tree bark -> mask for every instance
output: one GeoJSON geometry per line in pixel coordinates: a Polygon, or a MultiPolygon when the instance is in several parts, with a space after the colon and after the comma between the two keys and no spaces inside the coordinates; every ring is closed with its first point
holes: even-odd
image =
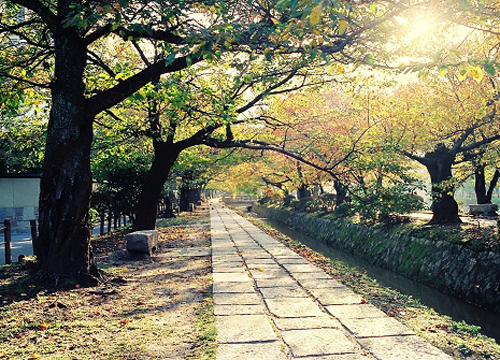
{"type": "Polygon", "coordinates": [[[343,185],[340,181],[336,180],[334,180],[334,187],[336,191],[336,206],[337,206],[347,201],[347,187],[343,185]]]}
{"type": "Polygon", "coordinates": [[[93,283],[101,277],[94,262],[90,244],[90,229],[88,225],[88,213],[92,181],[90,166],[90,154],[92,138],[92,125],[93,117],[86,113],[85,85],[83,79],[84,70],[86,65],[86,50],[75,31],[63,30],[54,38],[56,55],[55,78],[52,88],[52,106],[49,119],[40,195],[40,235],[34,247],[38,269],[49,276],[73,278],[81,284],[93,283]]]}
{"type": "Polygon", "coordinates": [[[490,199],[489,203],[486,194],[486,183],[484,169],[485,171],[485,166],[483,165],[478,165],[475,169],[475,188],[476,200],[477,204],[484,204],[491,203],[491,199],[490,199]]]}
{"type": "Polygon", "coordinates": [[[152,165],[143,185],[136,209],[136,218],[133,225],[133,230],[150,230],[155,229],[158,205],[163,187],[168,178],[170,171],[180,152],[176,149],[175,145],[160,141],[154,141],[154,145],[155,157],[152,165]]]}
{"type": "Polygon", "coordinates": [[[455,160],[456,155],[442,144],[439,144],[435,150],[426,154],[424,163],[431,177],[433,200],[432,206],[433,216],[429,223],[443,225],[458,225],[462,223],[458,213],[458,205],[453,196],[454,190],[454,186],[446,182],[452,179],[452,166],[455,160]]]}

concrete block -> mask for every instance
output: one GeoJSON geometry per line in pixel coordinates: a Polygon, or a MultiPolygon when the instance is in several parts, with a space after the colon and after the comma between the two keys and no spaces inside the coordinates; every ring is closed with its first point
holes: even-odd
{"type": "Polygon", "coordinates": [[[496,204],[470,204],[469,206],[470,210],[470,214],[475,215],[491,216],[495,216],[497,215],[496,211],[498,211],[498,205],[496,204]]]}
{"type": "Polygon", "coordinates": [[[392,360],[415,360],[417,354],[418,360],[452,360],[452,357],[447,355],[418,336],[392,336],[388,337],[382,337],[359,340],[360,344],[374,355],[377,359],[392,360]]]}
{"type": "Polygon", "coordinates": [[[230,316],[220,316],[216,317],[217,340],[219,344],[222,343],[243,343],[271,341],[278,340],[266,315],[232,315],[230,316]]]}
{"type": "Polygon", "coordinates": [[[234,358],[248,360],[286,360],[287,358],[282,350],[280,344],[276,341],[271,342],[246,343],[232,344],[219,344],[217,350],[217,360],[234,360],[234,358]]]}
{"type": "Polygon", "coordinates": [[[290,348],[294,357],[321,356],[336,354],[353,354],[355,351],[355,344],[346,337],[341,330],[335,329],[312,329],[310,330],[297,330],[285,331],[282,333],[283,339],[290,348]]]}
{"type": "Polygon", "coordinates": [[[265,299],[266,305],[268,306],[269,310],[274,316],[284,318],[316,317],[326,316],[319,308],[311,299],[307,298],[286,298],[284,299],[265,299]]]}
{"type": "Polygon", "coordinates": [[[158,232],[155,230],[145,230],[143,231],[137,231],[126,235],[127,247],[127,251],[133,251],[137,252],[146,253],[150,255],[152,254],[152,250],[157,248],[158,240],[158,232]]]}

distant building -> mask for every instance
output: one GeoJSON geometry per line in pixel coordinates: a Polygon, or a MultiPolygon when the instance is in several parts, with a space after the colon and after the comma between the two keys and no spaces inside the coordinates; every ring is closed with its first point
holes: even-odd
{"type": "Polygon", "coordinates": [[[40,187],[40,175],[6,174],[0,174],[0,223],[6,218],[12,219],[13,233],[30,233],[29,221],[33,219],[38,220],[38,206],[40,187]]]}

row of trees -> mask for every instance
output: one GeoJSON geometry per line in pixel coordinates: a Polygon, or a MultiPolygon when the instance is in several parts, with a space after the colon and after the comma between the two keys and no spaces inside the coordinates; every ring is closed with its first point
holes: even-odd
{"type": "MultiPolygon", "coordinates": [[[[35,109],[39,101],[50,106],[43,161],[40,202],[40,235],[35,248],[39,269],[47,276],[69,275],[97,281],[101,276],[94,263],[89,240],[88,212],[92,187],[91,157],[101,158],[94,169],[95,176],[115,184],[131,174],[114,170],[130,166],[144,169],[133,174],[142,182],[130,196],[136,197],[134,228],[141,229],[153,228],[158,204],[165,183],[182,154],[199,145],[211,147],[222,158],[220,149],[243,148],[281,152],[333,175],[338,182],[346,184],[337,168],[351,159],[366,131],[356,134],[351,126],[324,122],[325,128],[312,131],[304,120],[266,114],[269,98],[301,89],[315,87],[340,78],[347,67],[361,65],[391,67],[414,55],[414,42],[396,40],[404,21],[420,11],[432,13],[438,5],[436,1],[305,1],[283,0],[267,2],[241,1],[172,2],[161,0],[2,0],[0,20],[0,70],[2,114],[11,117],[22,109],[35,109]],[[296,148],[290,146],[299,134],[310,143],[296,148]],[[135,140],[137,154],[130,156],[135,140]]],[[[497,28],[496,3],[486,1],[476,6],[465,2],[445,4],[447,19],[491,31],[497,28]]],[[[463,75],[497,71],[495,59],[455,55],[461,60],[451,62],[428,53],[418,55],[418,61],[440,63],[442,73],[449,69],[443,64],[458,63],[457,71],[463,75]]],[[[458,26],[438,24],[433,29],[437,34],[458,26]]],[[[369,164],[371,160],[366,155],[355,160],[369,164]]]]}

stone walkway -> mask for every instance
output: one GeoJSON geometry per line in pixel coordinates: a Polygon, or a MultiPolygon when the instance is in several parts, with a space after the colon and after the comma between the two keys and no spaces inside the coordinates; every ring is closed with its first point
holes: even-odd
{"type": "Polygon", "coordinates": [[[218,349],[217,360],[284,360],[288,359],[319,360],[431,360],[453,359],[431,345],[393,318],[389,317],[372,305],[366,304],[362,298],[298,255],[217,201],[211,203],[211,221],[214,311],[216,319],[218,349]]]}

